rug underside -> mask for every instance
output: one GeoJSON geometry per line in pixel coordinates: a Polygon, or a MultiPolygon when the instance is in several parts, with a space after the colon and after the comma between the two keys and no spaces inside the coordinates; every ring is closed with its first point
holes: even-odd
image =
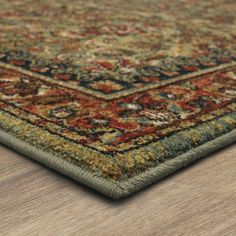
{"type": "Polygon", "coordinates": [[[39,1],[14,0],[10,2],[2,1],[0,12],[0,142],[5,145],[70,177],[112,198],[118,199],[129,195],[182,168],[199,159],[236,141],[236,50],[235,40],[236,32],[235,1],[213,0],[209,2],[203,1],[186,0],[173,2],[164,0],[153,1],[137,0],[126,1],[122,0],[114,1],[103,0],[98,3],[92,0],[88,1],[39,1]]]}

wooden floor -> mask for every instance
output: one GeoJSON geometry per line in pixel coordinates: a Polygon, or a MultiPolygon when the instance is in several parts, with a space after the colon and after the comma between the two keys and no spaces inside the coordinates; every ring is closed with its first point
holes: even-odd
{"type": "Polygon", "coordinates": [[[166,236],[183,235],[192,236],[204,235],[208,236],[215,235],[236,236],[236,144],[204,159],[127,199],[120,201],[112,201],[89,189],[80,185],[65,177],[4,147],[0,146],[0,235],[46,236],[75,235],[81,236],[85,235],[104,236],[120,235],[124,236],[155,235],[166,236]]]}

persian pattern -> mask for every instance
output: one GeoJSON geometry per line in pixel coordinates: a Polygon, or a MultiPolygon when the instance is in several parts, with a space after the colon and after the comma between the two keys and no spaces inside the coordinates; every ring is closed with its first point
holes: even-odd
{"type": "Polygon", "coordinates": [[[104,96],[108,95],[119,96],[122,92],[133,91],[171,79],[177,76],[186,74],[225,63],[235,59],[235,0],[218,0],[204,1],[186,0],[179,1],[153,0],[149,1],[141,0],[126,1],[122,0],[114,1],[105,0],[99,1],[78,1],[72,0],[69,5],[65,0],[38,1],[29,1],[16,0],[3,2],[0,11],[0,60],[53,78],[70,84],[80,88],[84,91],[90,91],[104,96]]]}
{"type": "MultiPolygon", "coordinates": [[[[43,136],[43,144],[37,138],[33,144],[45,149],[45,137],[51,134],[64,139],[75,146],[71,149],[63,145],[63,153],[72,151],[76,153],[78,145],[96,152],[92,155],[94,159],[92,163],[86,165],[91,171],[96,166],[103,163],[99,168],[105,168],[106,162],[113,167],[116,162],[117,173],[102,171],[101,175],[107,177],[111,175],[116,179],[132,175],[138,170],[144,170],[150,166],[155,166],[158,156],[145,151],[151,159],[146,163],[145,157],[140,157],[140,152],[147,147],[181,131],[185,131],[184,135],[195,142],[190,147],[200,143],[196,141],[201,133],[194,137],[192,133],[189,138],[188,131],[192,128],[196,128],[193,132],[199,132],[197,126],[207,123],[208,130],[210,122],[216,122],[212,129],[216,130],[221,126],[220,135],[236,127],[236,66],[225,71],[215,72],[171,84],[160,88],[134,94],[121,98],[108,101],[90,96],[80,92],[34,78],[6,68],[0,68],[0,110],[35,127],[42,129],[47,134],[43,136]],[[132,169],[122,174],[127,164],[134,163],[137,156],[142,164],[142,168],[132,169]],[[137,153],[129,160],[129,155],[133,152],[137,153]],[[219,118],[226,119],[224,122],[219,118]],[[121,157],[125,160],[119,161],[121,157]],[[103,157],[103,162],[99,160],[103,157]]],[[[21,132],[31,128],[26,128],[22,125],[14,126],[13,133],[16,129],[21,132]]],[[[87,150],[83,158],[91,155],[87,150]]],[[[6,124],[2,121],[2,126],[5,130],[6,124]]],[[[211,139],[209,132],[205,138],[211,139]]],[[[82,156],[80,152],[76,160],[82,156]]],[[[185,147],[180,149],[185,152],[185,147]]]]}
{"type": "Polygon", "coordinates": [[[194,126],[199,123],[213,118],[215,110],[219,111],[217,115],[224,114],[232,111],[231,104],[235,102],[236,94],[236,67],[228,72],[217,72],[183,81],[177,82],[173,84],[156,89],[152,89],[145,92],[141,92],[118,99],[107,101],[101,99],[95,98],[77,91],[52,84],[6,69],[0,69],[0,108],[32,123],[64,137],[69,138],[75,142],[106,153],[124,151],[152,142],[179,130],[194,126]]]}
{"type": "Polygon", "coordinates": [[[31,145],[67,161],[110,181],[124,181],[162,163],[236,129],[236,53],[235,39],[236,33],[235,0],[221,0],[203,1],[187,0],[175,1],[153,0],[147,1],[143,0],[91,1],[73,0],[69,2],[64,0],[36,1],[19,0],[1,1],[0,14],[0,128],[31,145]]]}

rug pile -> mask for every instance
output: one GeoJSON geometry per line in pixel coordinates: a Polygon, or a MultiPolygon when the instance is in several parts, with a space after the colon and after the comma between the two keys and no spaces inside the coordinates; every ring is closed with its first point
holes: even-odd
{"type": "Polygon", "coordinates": [[[118,199],[129,195],[200,158],[229,144],[236,140],[236,26],[236,5],[234,0],[215,0],[207,1],[183,0],[179,1],[163,0],[117,0],[87,1],[45,0],[39,1],[14,0],[1,2],[0,15],[0,141],[4,144],[110,197],[118,199]]]}

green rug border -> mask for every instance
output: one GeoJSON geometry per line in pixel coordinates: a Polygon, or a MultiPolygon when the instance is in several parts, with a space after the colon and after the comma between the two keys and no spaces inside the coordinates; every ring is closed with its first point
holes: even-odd
{"type": "Polygon", "coordinates": [[[0,130],[0,142],[4,145],[9,147],[14,150],[55,170],[71,178],[100,192],[113,199],[118,199],[126,197],[172,173],[203,157],[235,142],[236,140],[236,129],[233,130],[213,140],[199,146],[181,155],[167,161],[155,167],[151,168],[143,173],[124,181],[119,182],[110,180],[96,176],[91,172],[84,170],[74,164],[39,149],[17,138],[13,135],[1,129],[0,130]]]}

